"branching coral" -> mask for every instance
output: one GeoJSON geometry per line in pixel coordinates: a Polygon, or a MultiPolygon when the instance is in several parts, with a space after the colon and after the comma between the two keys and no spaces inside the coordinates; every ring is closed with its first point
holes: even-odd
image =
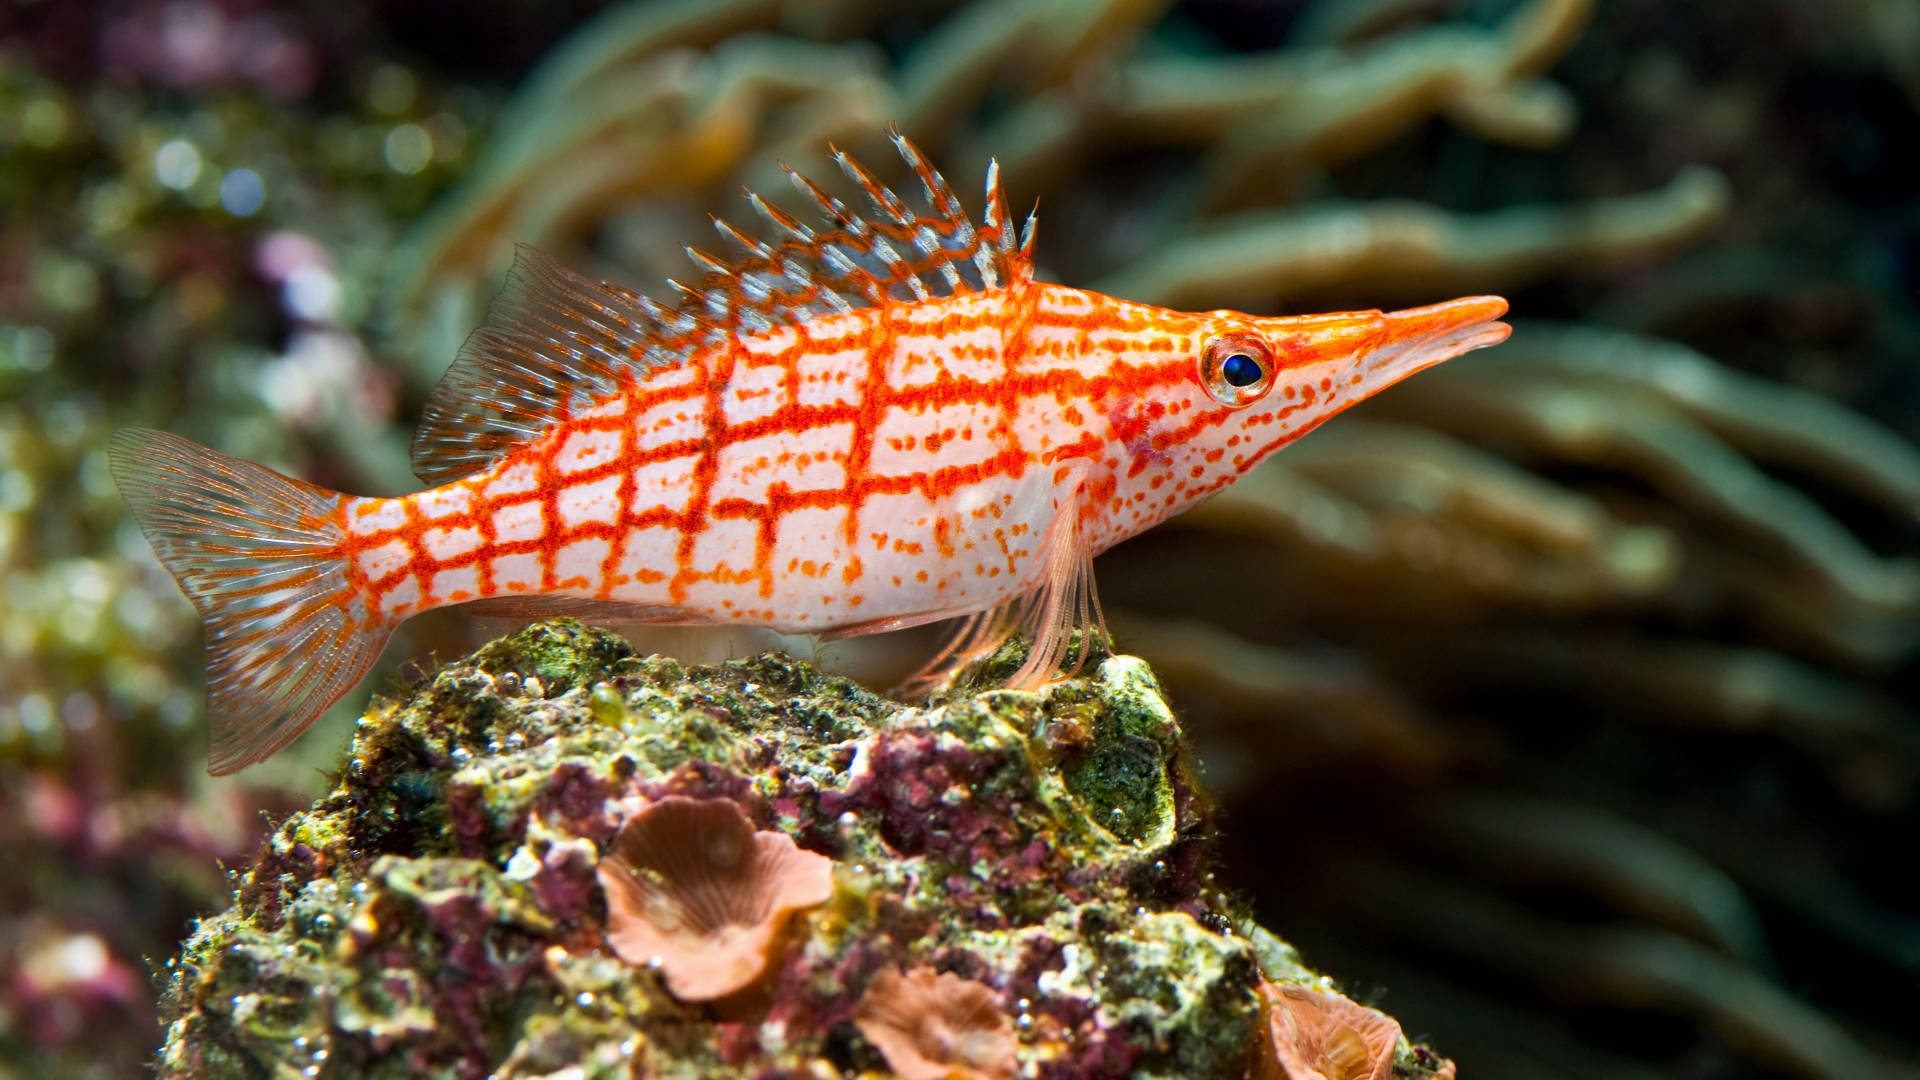
{"type": "Polygon", "coordinates": [[[1765,623],[1859,663],[1888,662],[1912,651],[1920,608],[1920,570],[1911,559],[1882,559],[1811,497],[1773,478],[1739,451],[1800,467],[1912,521],[1916,514],[1911,498],[1920,455],[1882,429],[1802,392],[1745,380],[1688,351],[1603,332],[1542,330],[1533,351],[1487,365],[1462,364],[1393,396],[1381,410],[1507,446],[1522,454],[1630,474],[1675,505],[1704,519],[1698,540],[1715,552],[1698,570],[1721,579],[1721,590],[1765,623]],[[1757,562],[1780,577],[1756,582],[1757,562]],[[1610,362],[1610,358],[1631,352],[1633,362],[1610,362]],[[1542,362],[1541,351],[1561,358],[1542,362]]]}
{"type": "MultiPolygon", "coordinates": [[[[1267,101],[1245,111],[1245,120],[1225,136],[1204,181],[1210,204],[1239,203],[1286,180],[1304,166],[1329,167],[1353,159],[1437,112],[1482,137],[1529,144],[1550,144],[1562,138],[1572,126],[1573,106],[1563,89],[1533,77],[1560,57],[1576,37],[1591,11],[1591,0],[1534,0],[1512,13],[1502,25],[1486,29],[1445,26],[1412,30],[1356,48],[1338,48],[1302,57],[1285,99],[1267,101]]],[[[1189,72],[1209,83],[1215,73],[1189,72]]]]}
{"type": "Polygon", "coordinates": [[[1685,172],[1660,191],[1577,207],[1514,207],[1472,217],[1412,204],[1372,205],[1311,204],[1296,210],[1253,212],[1222,218],[1143,256],[1138,264],[1094,282],[1095,289],[1174,307],[1233,301],[1258,308],[1314,292],[1350,292],[1362,285],[1383,290],[1382,296],[1433,295],[1436,291],[1508,288],[1547,273],[1583,270],[1659,254],[1697,239],[1724,215],[1728,195],[1723,178],[1710,170],[1685,172]]]}
{"type": "Polygon", "coordinates": [[[1480,890],[1460,888],[1404,868],[1371,863],[1346,868],[1367,889],[1362,916],[1375,926],[1442,954],[1489,965],[1540,986],[1567,1007],[1651,1008],[1703,1022],[1768,1066],[1819,1080],[1888,1075],[1885,1061],[1844,1028],[1747,965],[1683,935],[1630,926],[1590,927],[1553,921],[1480,890]]]}

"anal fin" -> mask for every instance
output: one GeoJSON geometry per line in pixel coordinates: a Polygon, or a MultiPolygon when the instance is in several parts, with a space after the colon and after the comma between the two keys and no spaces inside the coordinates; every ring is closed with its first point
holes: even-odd
{"type": "Polygon", "coordinates": [[[468,602],[461,607],[468,614],[482,618],[537,619],[571,617],[594,623],[666,625],[706,625],[711,621],[669,605],[652,605],[623,601],[559,594],[508,594],[468,602]]]}

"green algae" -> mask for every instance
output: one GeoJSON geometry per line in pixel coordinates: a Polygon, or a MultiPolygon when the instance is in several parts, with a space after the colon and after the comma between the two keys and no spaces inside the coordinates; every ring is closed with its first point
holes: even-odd
{"type": "Polygon", "coordinates": [[[376,702],[360,721],[349,758],[327,795],[279,824],[227,910],[202,922],[170,969],[163,1076],[820,1076],[884,1070],[885,1062],[850,1023],[855,1005],[880,970],[928,965],[988,984],[1002,999],[1034,1076],[1242,1076],[1261,1037],[1260,980],[1318,978],[1211,885],[1179,727],[1143,662],[1115,656],[1043,693],[959,692],[926,707],[899,705],[777,653],[702,669],[634,654],[622,638],[563,620],[535,625],[434,673],[399,700],[376,702]],[[619,962],[604,943],[606,911],[593,870],[627,814],[667,794],[734,800],[754,822],[834,860],[834,896],[801,917],[769,966],[758,1011],[744,1018],[673,1000],[656,972],[619,962]]]}
{"type": "Polygon", "coordinates": [[[1180,768],[1180,733],[1146,665],[1132,658],[1117,658],[1108,662],[1117,669],[1111,682],[1092,688],[1070,685],[1053,693],[1051,711],[1054,722],[1078,724],[1085,728],[1084,744],[1062,762],[1065,783],[1098,823],[1117,836],[1138,843],[1165,842],[1174,822],[1175,771],[1180,768]]]}

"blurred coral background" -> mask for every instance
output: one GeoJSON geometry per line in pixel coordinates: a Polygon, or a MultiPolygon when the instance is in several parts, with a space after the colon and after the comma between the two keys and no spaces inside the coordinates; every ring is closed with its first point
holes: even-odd
{"type": "MultiPolygon", "coordinates": [[[[709,212],[742,219],[741,185],[784,195],[778,161],[824,179],[829,140],[878,165],[888,123],[924,146],[970,203],[993,156],[1017,211],[1038,202],[1042,275],[1142,301],[1267,313],[1401,306],[1490,291],[1513,301],[1512,341],[1421,375],[1316,432],[1204,507],[1107,555],[1098,569],[1120,646],[1151,660],[1181,709],[1217,803],[1221,878],[1313,962],[1481,1078],[1920,1076],[1920,904],[1907,876],[1920,833],[1920,302],[1920,6],[1906,0],[1327,0],[483,1],[463,6],[227,0],[15,1],[0,18],[0,1077],[133,1075],[161,1043],[154,979],[195,917],[221,908],[267,824],[321,790],[360,705],[498,630],[446,612],[411,623],[375,676],[288,753],[232,779],[206,778],[197,621],[126,516],[104,464],[108,431],[157,426],[331,487],[372,495],[411,490],[406,444],[421,403],[498,286],[516,241],[642,290],[686,271],[683,244],[710,244],[709,212]]],[[[921,649],[886,640],[818,649],[818,659],[883,684],[921,649]]],[[[653,648],[741,653],[764,642],[673,635],[653,648]]]]}

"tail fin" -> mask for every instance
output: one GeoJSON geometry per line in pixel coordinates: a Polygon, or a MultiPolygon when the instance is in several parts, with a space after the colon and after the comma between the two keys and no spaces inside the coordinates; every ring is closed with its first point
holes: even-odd
{"type": "Polygon", "coordinates": [[[365,605],[350,586],[338,547],[343,534],[333,518],[342,496],[159,431],[130,429],[114,433],[108,453],[115,481],[162,564],[171,572],[205,621],[207,682],[211,731],[209,773],[222,776],[267,758],[305,730],[322,710],[345,694],[368,670],[389,636],[385,625],[369,626],[365,605]]]}

